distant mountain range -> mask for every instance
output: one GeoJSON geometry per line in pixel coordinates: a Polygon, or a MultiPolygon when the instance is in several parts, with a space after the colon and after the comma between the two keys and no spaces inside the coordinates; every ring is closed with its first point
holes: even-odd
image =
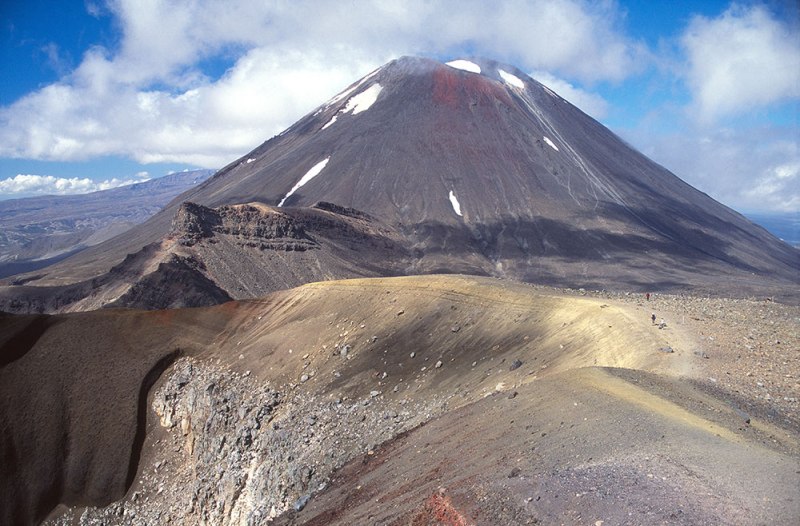
{"type": "Polygon", "coordinates": [[[34,271],[61,260],[86,248],[107,240],[146,220],[168,203],[177,195],[205,180],[213,174],[213,170],[196,170],[175,173],[140,183],[86,194],[63,196],[44,196],[0,201],[0,278],[23,272],[34,271]]]}

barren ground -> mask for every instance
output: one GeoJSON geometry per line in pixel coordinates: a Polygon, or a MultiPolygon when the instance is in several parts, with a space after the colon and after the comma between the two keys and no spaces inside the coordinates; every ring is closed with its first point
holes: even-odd
{"type": "Polygon", "coordinates": [[[656,295],[648,302],[641,296],[557,290],[491,279],[453,275],[315,283],[255,300],[199,309],[151,312],[121,311],[3,320],[0,382],[5,458],[12,458],[15,480],[0,480],[5,485],[52,493],[35,474],[49,469],[69,491],[25,505],[37,515],[58,501],[72,504],[56,508],[50,519],[57,524],[260,523],[272,515],[279,524],[795,524],[800,516],[800,427],[797,420],[798,308],[764,301],[726,300],[656,295]],[[68,401],[48,418],[26,418],[26,401],[44,370],[53,393],[35,399],[68,401]],[[151,364],[178,348],[181,356],[137,402],[151,364]],[[31,450],[10,448],[37,436],[68,437],[69,448],[56,439],[31,450]],[[134,474],[118,458],[130,458],[137,432],[144,437],[134,474]],[[125,481],[135,479],[127,490],[99,491],[105,480],[125,481]],[[11,356],[8,336],[29,345],[27,352],[11,356]],[[662,328],[650,322],[651,311],[667,324],[662,328]]]}

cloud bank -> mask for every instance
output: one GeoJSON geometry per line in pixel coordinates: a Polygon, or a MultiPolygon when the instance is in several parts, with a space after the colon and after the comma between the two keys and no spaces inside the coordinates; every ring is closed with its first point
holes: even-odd
{"type": "Polygon", "coordinates": [[[0,180],[0,194],[6,194],[18,197],[25,197],[37,195],[60,195],[81,194],[114,188],[147,181],[149,178],[146,172],[140,172],[135,179],[120,179],[114,178],[101,181],[97,181],[87,178],[63,178],[51,176],[19,174],[12,178],[0,180]]]}
{"type": "Polygon", "coordinates": [[[598,120],[606,117],[608,110],[608,103],[601,96],[580,88],[565,80],[545,71],[533,71],[530,76],[546,86],[574,105],[578,107],[587,114],[598,120]]]}
{"type": "MultiPolygon", "coordinates": [[[[287,4],[236,1],[191,0],[175,2],[116,0],[107,6],[123,31],[118,50],[95,47],[84,54],[79,66],[59,82],[35,92],[0,110],[0,156],[76,162],[102,155],[121,155],[143,162],[181,162],[209,168],[222,166],[279,132],[356,79],[393,58],[404,54],[447,55],[474,49],[487,56],[588,81],[622,80],[636,68],[644,48],[618,31],[620,15],[614,3],[590,3],[579,0],[511,0],[497,5],[477,0],[443,1],[408,0],[404,2],[364,1],[352,4],[322,1],[287,4]],[[209,78],[203,71],[203,63],[228,59],[230,66],[221,78],[209,78]]],[[[594,111],[602,106],[587,98],[594,111]]]]}
{"type": "Polygon", "coordinates": [[[702,122],[712,122],[724,116],[740,113],[800,96],[800,37],[797,32],[799,28],[775,18],[762,6],[745,7],[735,4],[716,19],[697,16],[691,21],[681,40],[687,56],[687,67],[684,74],[693,94],[692,112],[702,122]]]}

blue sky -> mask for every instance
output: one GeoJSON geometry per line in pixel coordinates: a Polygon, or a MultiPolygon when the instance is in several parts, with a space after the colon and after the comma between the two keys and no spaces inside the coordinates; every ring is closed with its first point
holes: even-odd
{"type": "Polygon", "coordinates": [[[692,185],[740,211],[800,211],[800,8],[795,0],[729,2],[721,1],[508,0],[504,1],[454,0],[256,2],[241,0],[94,0],[52,3],[41,0],[5,0],[0,11],[0,199],[47,193],[89,191],[193,167],[220,168],[251,150],[373,68],[401,55],[421,55],[446,60],[474,53],[516,65],[559,93],[692,185]]]}

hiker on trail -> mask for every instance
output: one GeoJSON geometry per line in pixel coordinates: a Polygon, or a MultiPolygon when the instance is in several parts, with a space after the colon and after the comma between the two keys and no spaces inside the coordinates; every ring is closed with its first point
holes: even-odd
{"type": "Polygon", "coordinates": [[[652,324],[655,324],[656,318],[656,314],[652,312],[651,317],[652,324]]]}
{"type": "Polygon", "coordinates": [[[645,296],[646,296],[646,300],[649,301],[650,299],[650,294],[648,291],[645,296]]]}

